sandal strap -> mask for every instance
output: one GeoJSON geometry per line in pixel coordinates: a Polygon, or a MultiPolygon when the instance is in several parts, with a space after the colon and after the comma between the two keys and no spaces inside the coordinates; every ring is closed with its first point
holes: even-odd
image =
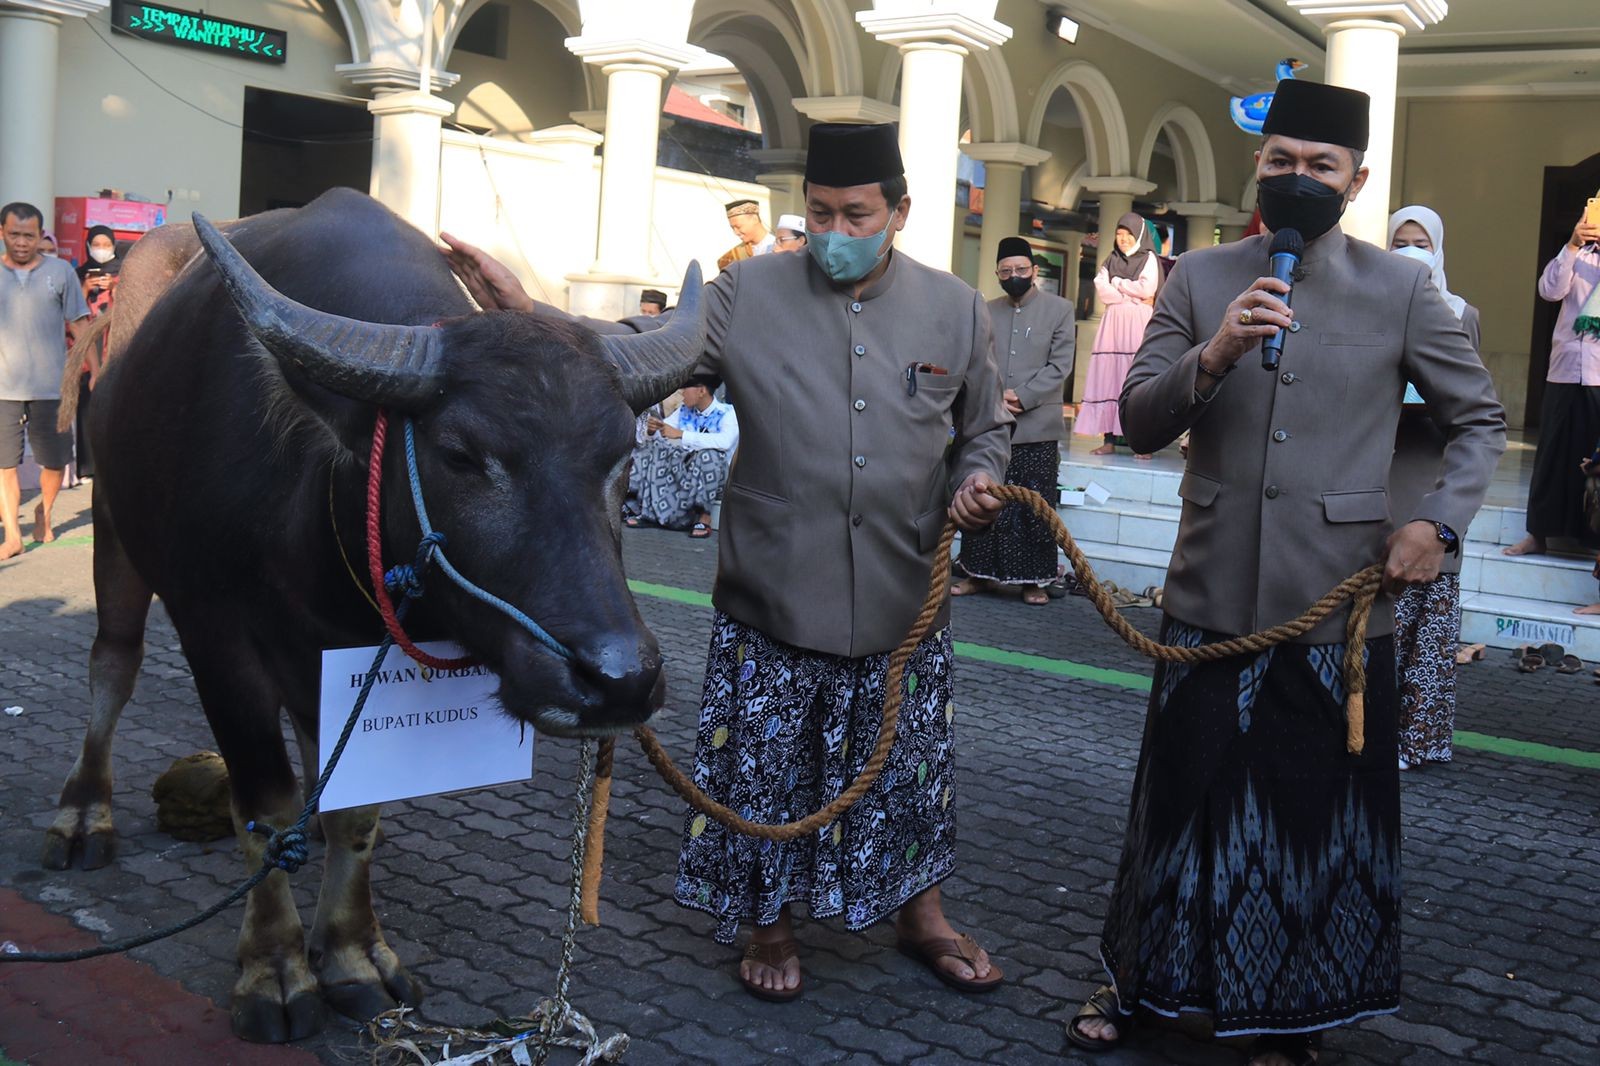
{"type": "Polygon", "coordinates": [[[1119,1025],[1127,1024],[1121,1014],[1119,1000],[1113,986],[1103,985],[1092,994],[1074,1016],[1074,1021],[1086,1018],[1102,1018],[1119,1025]]]}
{"type": "Polygon", "coordinates": [[[794,938],[770,943],[762,943],[750,942],[742,955],[745,960],[751,960],[776,970],[781,970],[784,963],[790,959],[798,957],[798,943],[794,938]]]}

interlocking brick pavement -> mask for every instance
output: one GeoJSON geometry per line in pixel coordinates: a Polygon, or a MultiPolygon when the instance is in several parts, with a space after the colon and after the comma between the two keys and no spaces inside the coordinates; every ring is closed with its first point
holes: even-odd
{"type": "MultiPolygon", "coordinates": [[[[1097,982],[1096,939],[1115,867],[1143,718],[1143,692],[967,657],[957,661],[960,867],[944,887],[952,921],[976,934],[1007,972],[1007,985],[989,997],[961,997],[896,953],[887,926],[852,935],[834,922],[798,923],[808,988],[796,1004],[764,1005],[743,994],[734,976],[735,951],[712,943],[710,919],[670,901],[683,808],[629,743],[619,746],[600,928],[581,932],[572,999],[605,1032],[624,1029],[634,1038],[626,1063],[1044,1063],[1079,1060],[1062,1042],[1061,1027],[1097,982]]],[[[1405,999],[1401,1013],[1330,1033],[1328,1063],[1539,1062],[1591,1065],[1600,1059],[1600,925],[1594,898],[1600,863],[1599,771],[1476,750],[1458,750],[1455,764],[1405,776],[1405,999]]],[[[145,668],[117,738],[118,859],[102,871],[44,872],[36,861],[60,783],[79,749],[86,703],[86,653],[94,630],[85,487],[62,497],[66,542],[0,565],[0,705],[23,705],[23,716],[0,718],[0,886],[97,937],[123,937],[188,913],[223,894],[245,873],[233,844],[181,844],[156,831],[149,786],[173,758],[211,746],[175,636],[159,609],[153,612],[145,668]]],[[[543,739],[533,782],[391,806],[373,877],[379,915],[396,950],[427,988],[424,1019],[462,1025],[527,1012],[552,986],[565,907],[575,743],[543,739]]],[[[1587,675],[1520,674],[1498,657],[1462,668],[1460,728],[1582,751],[1600,751],[1595,689],[1587,675]]],[[[956,603],[956,640],[1146,675],[1149,665],[1125,648],[1079,598],[1035,608],[983,597],[956,603]]],[[[690,759],[710,610],[643,595],[640,607],[668,654],[669,702],[657,729],[681,762],[690,759]]],[[[237,911],[130,956],[149,981],[224,1010],[233,977],[237,911]]],[[[704,593],[714,573],[715,543],[647,529],[624,539],[630,577],[704,593]]],[[[1112,1062],[1236,1064],[1238,1051],[1146,1026],[1112,1062]]],[[[90,980],[26,967],[0,976],[0,1036],[41,1024],[32,983],[90,980]]],[[[360,1060],[353,1023],[340,1020],[298,1048],[329,1064],[360,1060]]],[[[115,1050],[115,1062],[220,1062],[197,1041],[189,1059],[139,1043],[115,1050]]],[[[294,885],[308,920],[321,869],[317,851],[294,885]]],[[[71,1017],[41,1019],[78,1027],[93,1001],[81,987],[71,1017]]],[[[15,937],[14,907],[0,910],[0,937],[15,937]]],[[[1156,612],[1134,611],[1137,622],[1152,631],[1156,612]]]]}

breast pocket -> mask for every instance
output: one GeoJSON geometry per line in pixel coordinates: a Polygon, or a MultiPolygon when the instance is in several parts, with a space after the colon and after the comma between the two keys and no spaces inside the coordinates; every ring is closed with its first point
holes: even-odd
{"type": "Polygon", "coordinates": [[[1326,520],[1331,523],[1382,522],[1389,518],[1386,490],[1381,489],[1324,492],[1322,498],[1326,520]]]}

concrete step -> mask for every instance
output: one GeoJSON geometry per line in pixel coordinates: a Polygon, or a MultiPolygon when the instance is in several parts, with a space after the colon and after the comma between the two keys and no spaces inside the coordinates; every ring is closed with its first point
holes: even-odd
{"type": "Polygon", "coordinates": [[[1525,644],[1536,644],[1553,641],[1591,664],[1600,662],[1600,616],[1581,616],[1572,614],[1572,605],[1527,598],[1463,592],[1461,641],[1469,643],[1483,643],[1494,648],[1513,648],[1525,644]]]}
{"type": "MultiPolygon", "coordinates": [[[[1075,540],[1088,558],[1097,577],[1103,582],[1109,581],[1138,593],[1150,586],[1163,585],[1171,550],[1154,550],[1125,545],[1081,539],[1074,533],[1075,540]]],[[[1065,563],[1065,554],[1058,552],[1059,559],[1065,563]]]]}
{"type": "Polygon", "coordinates": [[[1593,561],[1588,559],[1549,555],[1511,557],[1503,555],[1498,544],[1469,543],[1466,547],[1461,574],[1462,591],[1524,599],[1569,607],[1595,602],[1597,595],[1596,580],[1592,574],[1593,561]]]}

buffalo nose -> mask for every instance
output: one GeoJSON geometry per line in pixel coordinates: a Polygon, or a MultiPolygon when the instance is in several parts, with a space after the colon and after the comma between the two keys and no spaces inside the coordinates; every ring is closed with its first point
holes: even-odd
{"type": "Polygon", "coordinates": [[[607,707],[624,711],[636,711],[640,722],[651,713],[662,670],[661,656],[657,644],[648,635],[636,634],[604,636],[572,648],[576,673],[596,690],[607,707]]]}

